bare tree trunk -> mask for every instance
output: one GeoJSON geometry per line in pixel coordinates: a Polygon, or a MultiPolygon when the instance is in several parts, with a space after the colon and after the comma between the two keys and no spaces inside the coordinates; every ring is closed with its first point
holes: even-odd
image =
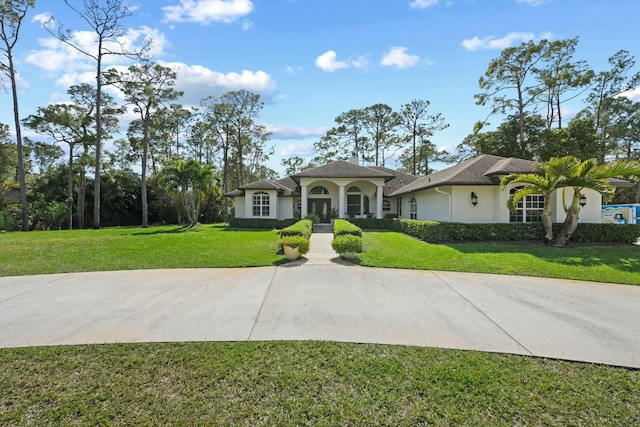
{"type": "Polygon", "coordinates": [[[571,236],[577,227],[578,223],[578,212],[574,210],[570,210],[570,212],[568,213],[559,235],[555,238],[555,246],[561,247],[566,246],[571,236]]]}
{"type": "Polygon", "coordinates": [[[148,219],[147,185],[146,184],[147,163],[149,139],[149,130],[148,117],[143,123],[144,130],[143,139],[143,154],[142,158],[141,181],[141,192],[142,214],[142,228],[149,228],[148,219]]]}
{"type": "Polygon", "coordinates": [[[69,143],[69,158],[68,169],[69,167],[68,176],[67,203],[68,213],[69,226],[69,230],[73,230],[73,144],[69,143]]]}
{"type": "Polygon", "coordinates": [[[550,244],[553,240],[553,227],[552,222],[551,215],[546,213],[543,213],[541,218],[542,220],[542,224],[544,232],[544,240],[545,244],[550,244]]]}
{"type": "Polygon", "coordinates": [[[85,170],[83,165],[80,171],[78,190],[77,203],[77,226],[80,230],[84,228],[85,205],[86,195],[86,175],[85,170]]]}
{"type": "Polygon", "coordinates": [[[9,65],[9,73],[12,89],[12,90],[15,130],[16,132],[17,149],[18,163],[18,180],[20,188],[20,196],[22,219],[22,231],[29,231],[29,223],[27,197],[24,163],[24,155],[20,123],[17,90],[13,60],[13,57],[10,49],[7,54],[9,65]]]}

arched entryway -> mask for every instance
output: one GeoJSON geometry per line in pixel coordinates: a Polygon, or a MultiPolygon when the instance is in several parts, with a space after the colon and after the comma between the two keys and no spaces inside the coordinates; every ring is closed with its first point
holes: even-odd
{"type": "Polygon", "coordinates": [[[308,208],[308,212],[312,214],[317,215],[320,219],[320,223],[331,223],[331,210],[332,210],[330,193],[324,186],[316,186],[309,191],[308,208]]]}

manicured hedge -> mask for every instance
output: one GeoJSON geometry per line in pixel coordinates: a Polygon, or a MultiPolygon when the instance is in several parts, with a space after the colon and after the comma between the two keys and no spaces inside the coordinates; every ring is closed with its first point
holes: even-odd
{"type": "Polygon", "coordinates": [[[290,226],[283,228],[280,232],[280,237],[293,236],[302,236],[308,239],[311,237],[313,226],[312,220],[304,219],[305,220],[300,220],[290,226]]]}
{"type": "Polygon", "coordinates": [[[341,255],[348,253],[358,253],[362,252],[362,237],[355,235],[347,234],[335,236],[332,242],[332,247],[334,251],[341,255]]]}
{"type": "MultiPolygon", "coordinates": [[[[579,223],[574,233],[571,237],[571,240],[585,242],[606,242],[629,243],[634,243],[640,239],[640,226],[632,224],[605,224],[579,223]]],[[[560,231],[561,224],[554,224],[554,236],[560,231]]]]}
{"type": "Polygon", "coordinates": [[[230,218],[229,225],[234,228],[263,229],[267,229],[271,230],[276,229],[281,229],[290,226],[299,220],[297,219],[265,219],[243,218],[230,218]]]}
{"type": "Polygon", "coordinates": [[[361,228],[346,220],[340,219],[335,219],[334,222],[333,232],[335,236],[347,235],[362,236],[362,230],[361,228]]]}
{"type": "Polygon", "coordinates": [[[364,230],[394,230],[394,224],[395,220],[392,218],[379,219],[371,218],[352,218],[348,221],[364,230]]]}
{"type": "MultiPolygon", "coordinates": [[[[401,219],[394,221],[392,230],[416,237],[422,240],[432,242],[463,241],[510,241],[543,240],[543,232],[541,223],[497,223],[475,224],[401,219]]],[[[640,239],[640,226],[629,224],[625,225],[609,224],[579,223],[577,229],[571,237],[573,241],[589,242],[632,243],[640,239]]],[[[558,234],[563,224],[557,223],[553,225],[554,235],[558,234]]]]}

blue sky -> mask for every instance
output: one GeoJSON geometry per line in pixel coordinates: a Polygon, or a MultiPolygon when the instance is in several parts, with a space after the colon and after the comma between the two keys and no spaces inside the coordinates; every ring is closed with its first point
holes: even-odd
{"type": "MultiPolygon", "coordinates": [[[[276,148],[269,166],[281,173],[280,158],[294,156],[313,157],[312,145],[333,125],[335,116],[352,109],[384,102],[396,110],[413,99],[430,100],[432,113],[442,113],[450,127],[431,138],[440,147],[451,151],[472,131],[474,123],[487,117],[488,109],[475,105],[473,95],[479,92],[478,79],[501,50],[528,40],[580,38],[575,59],[585,60],[596,71],[607,70],[607,58],[622,48],[640,56],[639,26],[640,2],[633,0],[196,0],[126,0],[133,15],[121,22],[127,29],[126,42],[136,47],[144,36],[152,36],[154,60],[178,70],[177,89],[185,91],[181,104],[197,106],[202,97],[219,96],[231,90],[245,89],[260,94],[265,104],[260,120],[273,134],[269,143],[276,148]]],[[[62,0],[36,0],[36,8],[29,13],[14,53],[19,74],[21,117],[35,113],[38,107],[65,101],[69,85],[93,81],[95,64],[52,38],[41,25],[50,16],[73,32],[77,42],[88,47],[94,38],[62,0]]],[[[0,122],[10,125],[12,114],[9,93],[0,94],[0,122]]],[[[579,99],[565,106],[568,117],[585,107],[579,99]]],[[[131,63],[112,56],[108,65],[126,67],[131,63]]],[[[640,91],[628,96],[640,101],[640,91]]],[[[499,117],[489,121],[499,125],[499,117]]],[[[81,7],[82,0],[71,0],[81,7]]],[[[38,137],[25,130],[30,138],[38,137]]]]}

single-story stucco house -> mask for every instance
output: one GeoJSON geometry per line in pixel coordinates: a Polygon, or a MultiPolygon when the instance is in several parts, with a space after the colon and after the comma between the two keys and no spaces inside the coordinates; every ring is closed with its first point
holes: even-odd
{"type": "MultiPolygon", "coordinates": [[[[359,165],[357,158],[347,161],[336,161],[277,180],[262,180],[245,185],[225,195],[235,199],[235,218],[261,218],[270,219],[303,217],[310,213],[318,215],[322,223],[329,223],[332,217],[345,218],[382,218],[389,213],[401,218],[455,222],[477,223],[539,222],[544,202],[542,195],[528,195],[515,212],[509,212],[507,201],[518,185],[501,190],[499,184],[502,177],[514,172],[523,173],[533,172],[535,163],[527,160],[485,154],[423,177],[418,177],[383,167],[359,165]]],[[[580,222],[601,223],[602,195],[586,188],[583,192],[586,204],[580,210],[580,222]]],[[[552,202],[552,218],[554,222],[564,222],[565,214],[562,203],[562,191],[555,191],[552,202]]],[[[572,197],[572,190],[567,188],[567,198],[572,197]]]]}

